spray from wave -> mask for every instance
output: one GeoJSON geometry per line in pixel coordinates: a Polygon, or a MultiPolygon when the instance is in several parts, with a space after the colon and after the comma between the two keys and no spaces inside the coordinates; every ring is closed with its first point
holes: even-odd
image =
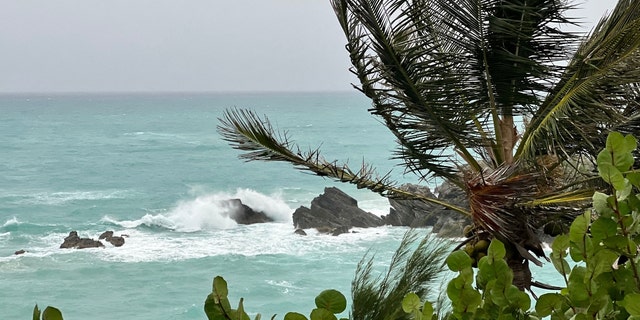
{"type": "Polygon", "coordinates": [[[163,214],[148,214],[136,220],[117,220],[107,216],[101,219],[105,222],[121,226],[125,228],[135,228],[139,227],[160,228],[184,232],[194,232],[204,230],[228,229],[236,227],[237,223],[229,216],[238,209],[237,204],[228,200],[238,199],[244,204],[256,211],[261,211],[276,222],[291,222],[292,210],[279,195],[265,195],[251,189],[238,189],[234,194],[222,193],[204,194],[191,199],[178,202],[174,208],[163,214]]]}

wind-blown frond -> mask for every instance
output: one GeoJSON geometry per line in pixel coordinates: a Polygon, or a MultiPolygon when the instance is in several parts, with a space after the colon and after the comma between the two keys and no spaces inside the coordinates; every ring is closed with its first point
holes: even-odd
{"type": "Polygon", "coordinates": [[[353,170],[346,164],[339,164],[335,161],[327,161],[320,154],[318,149],[303,152],[300,148],[291,142],[286,133],[280,133],[275,130],[267,119],[262,119],[251,111],[243,109],[226,110],[217,128],[224,140],[229,142],[233,148],[246,152],[239,157],[248,161],[256,160],[289,162],[299,169],[310,171],[320,176],[327,177],[343,182],[353,184],[360,188],[364,188],[388,197],[420,200],[444,206],[464,215],[469,215],[468,211],[455,205],[447,203],[437,199],[415,194],[397,187],[389,178],[390,172],[383,176],[378,175],[372,166],[364,163],[358,171],[353,170]]]}
{"type": "MultiPolygon", "coordinates": [[[[395,135],[400,145],[397,155],[407,163],[407,169],[424,177],[435,175],[456,181],[458,168],[451,162],[457,156],[452,147],[464,154],[470,155],[469,146],[483,143],[474,130],[473,116],[478,113],[477,94],[469,94],[473,72],[467,64],[458,62],[465,53],[452,51],[445,47],[452,42],[439,38],[438,31],[450,40],[453,36],[441,31],[442,25],[431,19],[431,1],[417,1],[333,0],[333,5],[348,41],[347,49],[350,54],[355,74],[359,77],[361,85],[359,89],[374,101],[372,113],[381,116],[387,126],[395,135]]],[[[481,166],[469,155],[469,164],[478,170],[481,166]]]]}
{"type": "Polygon", "coordinates": [[[608,131],[620,129],[637,130],[640,115],[638,105],[638,84],[640,77],[640,1],[621,0],[609,17],[604,18],[582,44],[557,85],[531,120],[517,151],[519,157],[530,159],[541,154],[555,154],[568,158],[575,154],[584,153],[594,156],[603,146],[601,137],[605,137],[608,131]]]}
{"type": "Polygon", "coordinates": [[[365,257],[361,260],[356,269],[355,277],[352,283],[352,305],[351,318],[362,320],[388,320],[407,319],[411,317],[402,311],[402,300],[408,292],[413,292],[425,300],[429,294],[436,294],[432,286],[445,270],[444,260],[451,250],[447,239],[437,239],[432,235],[428,234],[420,241],[412,253],[411,251],[417,241],[417,232],[409,230],[404,236],[390,263],[386,272],[380,277],[375,277],[373,267],[374,259],[365,257]]]}

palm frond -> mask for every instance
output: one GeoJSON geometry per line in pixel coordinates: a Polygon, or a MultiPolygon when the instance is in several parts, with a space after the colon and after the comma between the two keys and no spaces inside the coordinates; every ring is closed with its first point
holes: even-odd
{"type": "Polygon", "coordinates": [[[609,17],[604,17],[591,34],[582,44],[557,85],[533,117],[517,151],[518,157],[531,159],[540,154],[556,154],[568,158],[581,152],[594,156],[603,146],[600,137],[605,136],[608,131],[616,129],[637,129],[640,115],[638,105],[638,79],[640,79],[640,1],[621,0],[609,17]]]}
{"type": "Polygon", "coordinates": [[[276,131],[266,118],[262,119],[253,112],[245,109],[231,109],[225,111],[223,117],[219,119],[218,130],[224,140],[230,143],[233,148],[247,152],[240,155],[239,157],[248,161],[256,160],[286,162],[293,164],[298,169],[309,171],[317,175],[356,185],[359,188],[364,188],[388,197],[403,199],[414,199],[441,205],[464,215],[469,215],[468,210],[440,200],[411,192],[398,187],[390,179],[390,172],[382,176],[378,175],[373,167],[363,162],[359,170],[353,170],[346,164],[340,164],[336,161],[327,161],[320,154],[319,149],[313,149],[305,152],[290,141],[287,134],[276,131]]]}
{"type": "Polygon", "coordinates": [[[387,271],[380,276],[374,276],[374,257],[363,257],[356,269],[355,277],[352,283],[352,305],[351,318],[365,320],[386,320],[407,319],[411,318],[402,311],[402,300],[408,292],[413,292],[424,299],[429,295],[435,296],[438,282],[441,278],[442,274],[445,270],[443,261],[451,250],[450,241],[428,234],[416,245],[418,232],[410,230],[404,236],[389,265],[387,271]]]}
{"type": "Polygon", "coordinates": [[[441,25],[433,19],[432,1],[332,0],[333,5],[348,41],[347,47],[354,67],[353,71],[359,77],[361,86],[357,88],[373,100],[372,113],[381,116],[387,126],[395,135],[400,145],[397,155],[407,163],[407,169],[425,178],[433,175],[457,181],[457,167],[452,164],[456,156],[451,147],[466,155],[470,165],[478,170],[480,166],[470,154],[469,146],[481,144],[481,139],[474,132],[473,118],[480,110],[476,100],[478,95],[470,93],[472,72],[467,65],[459,62],[465,53],[450,51],[451,39],[456,37],[443,31],[441,25]]]}

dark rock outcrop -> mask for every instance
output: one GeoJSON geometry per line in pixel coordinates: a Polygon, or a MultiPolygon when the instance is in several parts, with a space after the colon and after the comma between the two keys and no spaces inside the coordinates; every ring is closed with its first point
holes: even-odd
{"type": "MultiPolygon", "coordinates": [[[[416,200],[403,200],[390,198],[389,201],[391,207],[388,215],[384,217],[385,224],[395,226],[407,226],[415,228],[433,226],[437,222],[439,218],[436,214],[440,206],[427,202],[416,200]]],[[[399,188],[410,192],[422,195],[426,197],[437,198],[427,186],[422,186],[411,184],[404,184],[399,188]]]]}
{"type": "Polygon", "coordinates": [[[120,236],[112,236],[106,241],[109,241],[113,246],[117,247],[121,247],[125,242],[124,238],[120,236]]]}
{"type": "Polygon", "coordinates": [[[333,187],[327,187],[322,194],[312,200],[310,208],[302,206],[293,212],[293,223],[296,228],[306,229],[309,228],[329,228],[333,229],[341,227],[347,227],[347,229],[353,227],[377,227],[383,225],[382,219],[374,214],[367,212],[359,208],[356,200],[337,188],[333,187]]]}
{"type": "Polygon", "coordinates": [[[60,246],[60,248],[72,248],[81,249],[88,248],[105,247],[100,241],[89,238],[80,238],[76,231],[71,231],[68,236],[64,240],[64,241],[60,246]]]}
{"type": "Polygon", "coordinates": [[[125,236],[126,235],[118,236],[113,236],[114,232],[112,231],[105,231],[99,236],[99,240],[103,239],[107,241],[116,247],[120,247],[120,246],[124,245],[125,241],[123,236],[125,236]]]}
{"type": "MultiPolygon", "coordinates": [[[[391,207],[389,215],[384,217],[385,224],[396,226],[407,226],[416,228],[423,227],[432,227],[432,232],[437,234],[442,237],[461,237],[464,226],[471,223],[470,219],[459,214],[459,213],[436,204],[426,202],[418,200],[411,200],[389,199],[391,207]]],[[[435,189],[436,197],[428,187],[409,184],[401,185],[401,189],[436,199],[465,208],[469,207],[467,196],[464,191],[453,185],[445,182],[435,189]]]]}
{"type": "Polygon", "coordinates": [[[20,255],[26,253],[26,251],[22,249],[20,250],[18,250],[14,252],[14,255],[20,255]]]}
{"type": "Polygon", "coordinates": [[[254,210],[248,206],[242,203],[240,199],[229,199],[226,204],[230,207],[229,216],[239,224],[251,224],[260,223],[271,222],[274,220],[269,217],[263,212],[254,210]]]}
{"type": "Polygon", "coordinates": [[[114,232],[112,231],[105,231],[99,236],[99,240],[106,239],[108,242],[110,238],[113,237],[114,232]]]}
{"type": "Polygon", "coordinates": [[[296,229],[294,232],[295,234],[303,236],[307,236],[307,232],[306,234],[305,230],[301,229],[296,229]]]}

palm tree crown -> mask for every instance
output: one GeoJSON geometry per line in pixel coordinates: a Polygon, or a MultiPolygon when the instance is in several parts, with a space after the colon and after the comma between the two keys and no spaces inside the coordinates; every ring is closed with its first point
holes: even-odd
{"type": "Polygon", "coordinates": [[[564,15],[573,5],[562,0],[330,0],[347,40],[346,48],[360,84],[354,87],[373,100],[370,112],[380,117],[397,139],[396,156],[404,161],[407,170],[424,179],[442,178],[466,191],[470,201],[469,210],[401,190],[385,176],[377,176],[372,168],[366,165],[358,170],[322,158],[317,150],[303,152],[270,126],[268,120],[245,110],[228,110],[221,120],[219,131],[235,148],[247,151],[242,157],[252,160],[288,161],[300,168],[373,190],[387,196],[413,198],[446,206],[471,217],[479,237],[496,237],[509,244],[513,253],[510,263],[514,271],[524,264],[522,289],[531,284],[527,261],[539,264],[538,258],[544,256],[536,231],[545,224],[561,221],[575,212],[576,203],[587,200],[592,192],[593,162],[609,130],[637,133],[640,123],[640,0],[620,0],[614,10],[600,21],[587,37],[561,31],[560,25],[575,23],[564,15]]]}

